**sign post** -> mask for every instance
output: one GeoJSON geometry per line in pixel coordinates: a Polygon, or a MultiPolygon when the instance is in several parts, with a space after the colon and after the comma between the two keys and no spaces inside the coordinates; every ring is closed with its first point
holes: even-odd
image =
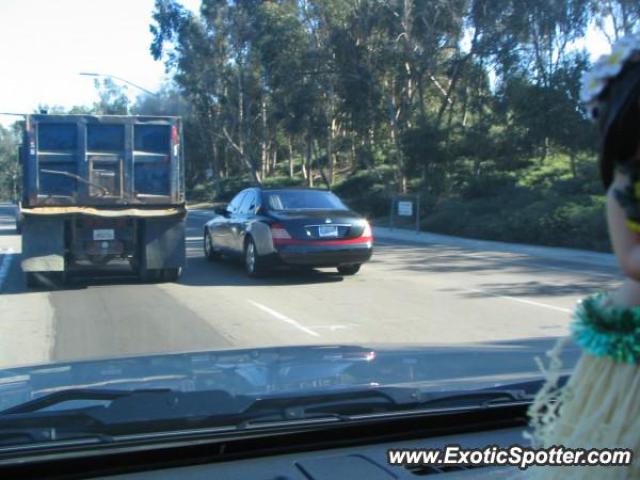
{"type": "Polygon", "coordinates": [[[401,227],[403,226],[415,229],[416,233],[420,231],[420,195],[418,194],[413,195],[407,194],[394,194],[391,198],[389,221],[389,226],[391,229],[395,228],[397,223],[401,227]]]}
{"type": "Polygon", "coordinates": [[[416,233],[419,233],[420,229],[420,194],[416,195],[416,214],[415,212],[416,218],[416,233]]]}

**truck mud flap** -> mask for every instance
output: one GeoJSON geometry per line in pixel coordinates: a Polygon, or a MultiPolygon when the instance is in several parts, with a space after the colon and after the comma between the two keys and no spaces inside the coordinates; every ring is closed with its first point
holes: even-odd
{"type": "Polygon", "coordinates": [[[179,269],[184,266],[186,254],[185,239],[185,222],[183,218],[158,218],[148,219],[141,220],[142,226],[140,239],[141,245],[140,268],[142,272],[152,270],[179,269]]]}
{"type": "Polygon", "coordinates": [[[64,229],[65,221],[63,217],[50,217],[25,215],[22,222],[22,250],[21,267],[24,272],[62,272],[65,268],[64,256],[65,252],[64,237],[64,229]]]}

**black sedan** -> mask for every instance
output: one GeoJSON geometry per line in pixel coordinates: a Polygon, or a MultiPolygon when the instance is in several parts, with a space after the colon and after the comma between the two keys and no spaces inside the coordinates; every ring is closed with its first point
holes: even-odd
{"type": "Polygon", "coordinates": [[[307,267],[335,267],[342,275],[353,275],[359,271],[361,264],[369,260],[372,254],[373,242],[372,232],[369,224],[363,217],[348,209],[336,195],[329,191],[314,189],[278,189],[248,188],[237,194],[227,206],[216,210],[217,215],[204,225],[204,249],[206,258],[213,261],[223,255],[243,258],[247,275],[259,276],[268,272],[270,268],[279,265],[307,267]]]}

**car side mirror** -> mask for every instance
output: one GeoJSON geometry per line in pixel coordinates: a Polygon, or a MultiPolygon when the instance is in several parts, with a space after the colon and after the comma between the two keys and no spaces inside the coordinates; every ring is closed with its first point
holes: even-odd
{"type": "Polygon", "coordinates": [[[223,205],[225,206],[216,207],[214,208],[214,212],[219,215],[221,215],[225,217],[228,217],[230,213],[228,209],[227,205],[223,205]]]}

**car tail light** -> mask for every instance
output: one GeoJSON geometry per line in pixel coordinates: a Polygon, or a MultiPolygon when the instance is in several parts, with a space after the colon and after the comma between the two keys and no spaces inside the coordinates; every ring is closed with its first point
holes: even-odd
{"type": "Polygon", "coordinates": [[[284,227],[283,225],[276,223],[270,226],[272,237],[275,244],[280,240],[290,240],[292,237],[284,227]]]}
{"type": "Polygon", "coordinates": [[[361,235],[363,237],[372,237],[372,230],[369,223],[365,221],[365,225],[363,231],[361,235]]]}

